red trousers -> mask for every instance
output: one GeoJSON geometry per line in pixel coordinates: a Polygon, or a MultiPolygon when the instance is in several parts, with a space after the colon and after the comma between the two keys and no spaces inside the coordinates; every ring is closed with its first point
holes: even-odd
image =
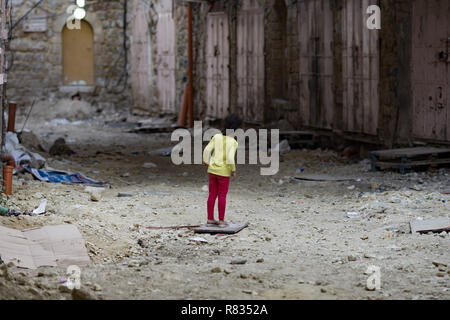
{"type": "Polygon", "coordinates": [[[226,204],[226,197],[228,192],[230,177],[225,177],[216,175],[209,173],[209,197],[207,202],[208,220],[214,220],[214,210],[216,198],[218,198],[218,204],[219,220],[224,220],[226,204]]]}

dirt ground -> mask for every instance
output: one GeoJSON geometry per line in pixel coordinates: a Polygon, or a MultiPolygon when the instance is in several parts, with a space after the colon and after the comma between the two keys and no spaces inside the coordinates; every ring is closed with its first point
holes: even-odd
{"type": "Polygon", "coordinates": [[[450,299],[450,234],[410,234],[409,221],[416,218],[450,217],[450,196],[441,192],[450,189],[449,168],[403,175],[391,172],[371,172],[368,161],[350,161],[331,151],[321,150],[294,150],[283,156],[277,176],[265,177],[259,175],[259,166],[238,165],[238,180],[230,185],[226,219],[236,222],[249,222],[249,227],[235,235],[201,235],[207,242],[189,240],[196,235],[190,229],[170,230],[153,230],[145,227],[155,226],[197,225],[206,221],[207,179],[206,168],[200,165],[173,165],[168,157],[147,153],[170,145],[170,134],[142,134],[128,133],[126,128],[105,126],[104,119],[63,123],[31,121],[27,125],[47,147],[58,137],[64,137],[76,154],[64,157],[52,157],[42,152],[50,167],[84,174],[94,179],[108,182],[110,186],[103,192],[100,201],[92,201],[83,186],[43,183],[32,179],[30,175],[14,176],[14,194],[7,200],[7,204],[22,211],[35,209],[43,198],[48,200],[47,213],[39,216],[0,217],[0,225],[20,229],[38,226],[70,223],[76,225],[84,237],[91,261],[90,265],[81,268],[81,290],[75,294],[66,289],[61,280],[67,277],[66,270],[59,268],[44,268],[29,270],[3,265],[0,272],[0,299],[71,299],[75,297],[99,299],[450,299]],[[306,172],[352,177],[352,182],[307,182],[292,179],[300,167],[306,172]],[[373,291],[366,290],[368,266],[380,267],[381,289],[373,291]],[[246,260],[246,264],[230,264],[236,257],[246,260]],[[144,168],[143,163],[155,162],[156,168],[144,168]],[[133,197],[118,197],[119,193],[133,193],[133,197]],[[358,212],[356,216],[349,216],[347,212],[358,212]]]}

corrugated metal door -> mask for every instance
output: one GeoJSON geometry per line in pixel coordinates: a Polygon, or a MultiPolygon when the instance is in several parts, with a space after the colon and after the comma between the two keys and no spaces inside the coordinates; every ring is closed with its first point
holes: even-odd
{"type": "Polygon", "coordinates": [[[300,103],[300,121],[303,125],[321,128],[332,128],[334,116],[333,73],[333,17],[330,2],[330,0],[302,0],[299,4],[299,23],[300,61],[300,103]]]}
{"type": "Polygon", "coordinates": [[[221,12],[209,13],[207,19],[207,51],[206,55],[207,69],[207,108],[206,115],[215,118],[224,118],[228,115],[229,101],[229,32],[228,17],[226,13],[221,12]]]}
{"type": "Polygon", "coordinates": [[[264,110],[264,46],[264,7],[256,0],[247,0],[243,2],[237,18],[237,79],[238,83],[237,106],[243,113],[244,120],[250,122],[262,122],[264,119],[263,109],[264,110]]]}
{"type": "Polygon", "coordinates": [[[160,108],[162,112],[172,114],[176,112],[175,99],[176,95],[175,76],[175,26],[172,11],[172,0],[161,0],[159,4],[157,29],[156,33],[157,43],[157,71],[158,73],[157,84],[159,96],[158,97],[160,108]]]}
{"type": "Polygon", "coordinates": [[[379,30],[371,30],[367,28],[367,20],[369,16],[366,12],[369,6],[376,3],[378,1],[362,0],[345,0],[343,14],[343,123],[345,131],[377,135],[379,108],[380,107],[379,98],[379,30]]]}
{"type": "Polygon", "coordinates": [[[133,102],[133,106],[140,109],[149,110],[151,105],[150,94],[151,68],[151,59],[150,36],[147,21],[146,11],[141,1],[137,0],[133,2],[132,22],[131,63],[131,73],[130,77],[131,85],[131,90],[133,102]]]}
{"type": "Polygon", "coordinates": [[[450,141],[450,114],[449,110],[450,78],[450,4],[450,0],[414,0],[413,5],[413,41],[412,73],[413,101],[413,137],[437,140],[445,140],[450,141]]]}

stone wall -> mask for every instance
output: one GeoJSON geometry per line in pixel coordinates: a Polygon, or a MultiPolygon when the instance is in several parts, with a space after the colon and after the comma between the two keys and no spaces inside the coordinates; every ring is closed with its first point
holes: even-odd
{"type": "MultiPolygon", "coordinates": [[[[78,90],[64,87],[63,80],[62,47],[62,31],[68,16],[67,7],[76,1],[68,0],[45,0],[30,14],[35,15],[46,15],[47,29],[43,32],[26,32],[24,28],[26,21],[22,21],[13,31],[13,38],[10,44],[10,50],[11,64],[8,76],[8,99],[17,101],[20,105],[28,105],[35,99],[56,99],[70,96],[78,90]]],[[[127,107],[129,99],[128,74],[123,47],[123,19],[124,7],[120,1],[102,0],[86,6],[87,15],[85,19],[92,26],[94,33],[94,63],[95,85],[86,92],[81,92],[82,98],[102,108],[114,105],[118,107],[127,107]]],[[[12,14],[13,23],[25,14],[39,0],[12,0],[13,9],[12,14]]],[[[127,39],[127,55],[129,45],[127,39]]]]}

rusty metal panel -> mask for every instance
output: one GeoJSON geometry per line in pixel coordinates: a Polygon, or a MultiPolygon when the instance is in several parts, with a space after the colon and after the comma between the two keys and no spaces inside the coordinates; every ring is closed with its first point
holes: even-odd
{"type": "Polygon", "coordinates": [[[412,67],[413,107],[413,137],[446,141],[450,141],[450,113],[449,109],[450,81],[450,0],[413,0],[413,11],[412,67]]]}
{"type": "Polygon", "coordinates": [[[132,24],[131,59],[131,72],[130,77],[133,106],[140,109],[149,110],[151,103],[150,91],[151,73],[151,59],[150,36],[147,21],[146,11],[141,1],[134,1],[132,11],[132,24]]]}
{"type": "Polygon", "coordinates": [[[334,115],[333,72],[333,15],[330,0],[302,0],[299,4],[299,12],[300,16],[298,20],[300,55],[300,89],[299,93],[300,123],[307,126],[330,129],[333,127],[334,115]]]}
{"type": "Polygon", "coordinates": [[[249,0],[243,2],[242,6],[238,13],[237,22],[237,79],[238,85],[237,106],[243,113],[244,120],[250,122],[262,122],[264,119],[264,100],[265,92],[264,83],[265,79],[264,74],[264,7],[256,0],[249,0]]]}
{"type": "Polygon", "coordinates": [[[207,98],[206,96],[207,108],[206,115],[215,118],[224,118],[227,116],[229,107],[229,62],[230,58],[229,53],[229,27],[227,14],[223,12],[217,12],[213,13],[209,13],[207,17],[207,50],[206,54],[207,70],[207,98]]]}
{"type": "Polygon", "coordinates": [[[162,112],[171,114],[176,113],[175,99],[176,95],[175,76],[175,26],[172,9],[172,0],[162,0],[159,2],[158,15],[158,23],[156,28],[157,50],[157,76],[158,99],[159,105],[162,112]]]}
{"type": "Polygon", "coordinates": [[[343,14],[343,120],[344,130],[350,132],[361,133],[377,135],[380,102],[379,97],[379,31],[367,29],[366,23],[368,16],[365,11],[374,2],[369,0],[345,0],[343,14]]]}

